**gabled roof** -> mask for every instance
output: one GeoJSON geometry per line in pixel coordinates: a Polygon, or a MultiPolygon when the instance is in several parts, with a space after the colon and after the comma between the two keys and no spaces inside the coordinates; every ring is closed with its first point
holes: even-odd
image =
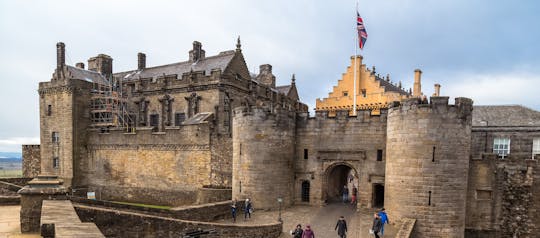
{"type": "Polygon", "coordinates": [[[100,73],[93,71],[83,69],[67,65],[66,64],[67,71],[71,74],[72,78],[86,81],[94,83],[107,84],[108,84],[108,80],[105,79],[100,73]]]}
{"type": "Polygon", "coordinates": [[[520,105],[492,105],[488,106],[474,106],[472,114],[473,117],[472,122],[473,126],[540,126],[540,112],[531,109],[520,105]]]}
{"type": "Polygon", "coordinates": [[[209,75],[213,69],[221,69],[223,73],[235,55],[235,50],[220,52],[218,55],[207,57],[201,60],[194,62],[187,61],[176,63],[146,68],[141,70],[134,70],[123,72],[115,73],[114,76],[122,78],[126,80],[142,78],[153,78],[165,75],[170,75],[177,74],[180,78],[183,73],[187,73],[191,71],[205,71],[205,75],[209,75]]]}
{"type": "Polygon", "coordinates": [[[288,95],[292,87],[292,85],[284,85],[280,86],[276,86],[276,89],[277,91],[286,95],[288,95]]]}

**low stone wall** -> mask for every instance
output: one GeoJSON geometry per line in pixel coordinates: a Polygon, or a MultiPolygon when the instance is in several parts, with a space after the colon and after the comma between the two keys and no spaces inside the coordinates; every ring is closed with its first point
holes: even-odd
{"type": "Polygon", "coordinates": [[[0,190],[7,190],[15,193],[21,189],[23,187],[12,183],[11,183],[3,181],[0,181],[0,190]]]}
{"type": "Polygon", "coordinates": [[[212,230],[216,232],[214,237],[231,238],[242,238],[246,237],[255,238],[275,238],[280,236],[282,232],[282,223],[275,223],[249,226],[249,225],[234,225],[205,222],[190,221],[172,218],[163,217],[126,211],[122,211],[106,208],[93,207],[75,203],[74,207],[80,219],[84,222],[94,222],[106,237],[178,237],[183,237],[187,232],[199,230],[212,230]]]}
{"type": "Polygon", "coordinates": [[[6,196],[0,195],[0,205],[16,205],[20,204],[20,196],[6,196]]]}
{"type": "Polygon", "coordinates": [[[28,178],[24,177],[26,178],[0,178],[0,182],[1,181],[17,185],[22,187],[26,185],[28,185],[26,184],[34,178],[28,178]]]}
{"type": "Polygon", "coordinates": [[[121,204],[108,201],[87,199],[78,197],[70,197],[71,201],[79,204],[91,206],[97,206],[115,210],[125,210],[133,212],[164,217],[179,219],[198,221],[211,221],[223,218],[230,215],[230,209],[231,201],[225,201],[198,205],[178,207],[170,209],[163,209],[138,206],[126,204],[121,204]]]}
{"type": "Polygon", "coordinates": [[[89,191],[95,191],[97,198],[104,200],[120,201],[127,202],[159,205],[172,206],[177,206],[193,204],[197,201],[197,190],[190,191],[188,190],[167,190],[146,188],[134,187],[121,187],[117,186],[95,187],[90,186],[89,191]]]}
{"type": "Polygon", "coordinates": [[[198,190],[197,197],[197,204],[202,204],[216,202],[230,200],[232,199],[232,189],[206,188],[202,188],[198,190]]]}

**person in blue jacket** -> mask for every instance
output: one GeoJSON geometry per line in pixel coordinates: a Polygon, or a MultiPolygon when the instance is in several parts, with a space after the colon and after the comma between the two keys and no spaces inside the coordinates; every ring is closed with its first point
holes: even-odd
{"type": "Polygon", "coordinates": [[[381,231],[380,232],[382,237],[384,234],[384,226],[385,224],[389,224],[389,220],[384,207],[383,209],[382,207],[381,211],[379,211],[378,215],[381,219],[381,223],[382,223],[381,227],[381,231]]]}

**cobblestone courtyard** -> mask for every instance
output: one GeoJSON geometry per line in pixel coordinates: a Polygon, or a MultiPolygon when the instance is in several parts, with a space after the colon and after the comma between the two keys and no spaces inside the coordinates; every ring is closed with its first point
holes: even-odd
{"type": "MultiPolygon", "coordinates": [[[[329,238],[338,237],[337,232],[333,230],[340,215],[343,215],[347,221],[349,238],[363,238],[374,237],[373,235],[369,235],[368,231],[371,226],[373,214],[376,210],[368,209],[362,209],[358,212],[355,212],[352,206],[339,203],[334,203],[323,207],[303,206],[295,206],[282,211],[283,229],[283,233],[279,238],[290,238],[289,232],[298,224],[301,224],[304,229],[306,224],[310,224],[315,233],[315,236],[319,238],[329,238]]],[[[237,224],[243,224],[268,223],[278,219],[278,211],[255,211],[251,219],[244,221],[243,216],[243,212],[238,212],[237,224]]],[[[385,225],[385,237],[394,237],[397,231],[392,225],[385,225]]],[[[230,220],[224,220],[223,223],[230,223],[230,220]]],[[[392,221],[391,216],[389,221],[392,221]]]]}

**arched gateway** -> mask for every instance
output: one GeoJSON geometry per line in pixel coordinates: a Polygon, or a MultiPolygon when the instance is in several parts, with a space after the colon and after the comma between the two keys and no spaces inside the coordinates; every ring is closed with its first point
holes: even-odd
{"type": "Polygon", "coordinates": [[[347,186],[349,193],[349,202],[354,191],[357,190],[359,186],[359,175],[354,167],[350,164],[346,162],[339,162],[331,164],[327,167],[324,174],[322,192],[323,192],[322,196],[323,200],[329,203],[332,202],[342,202],[342,193],[345,185],[347,186]]]}

